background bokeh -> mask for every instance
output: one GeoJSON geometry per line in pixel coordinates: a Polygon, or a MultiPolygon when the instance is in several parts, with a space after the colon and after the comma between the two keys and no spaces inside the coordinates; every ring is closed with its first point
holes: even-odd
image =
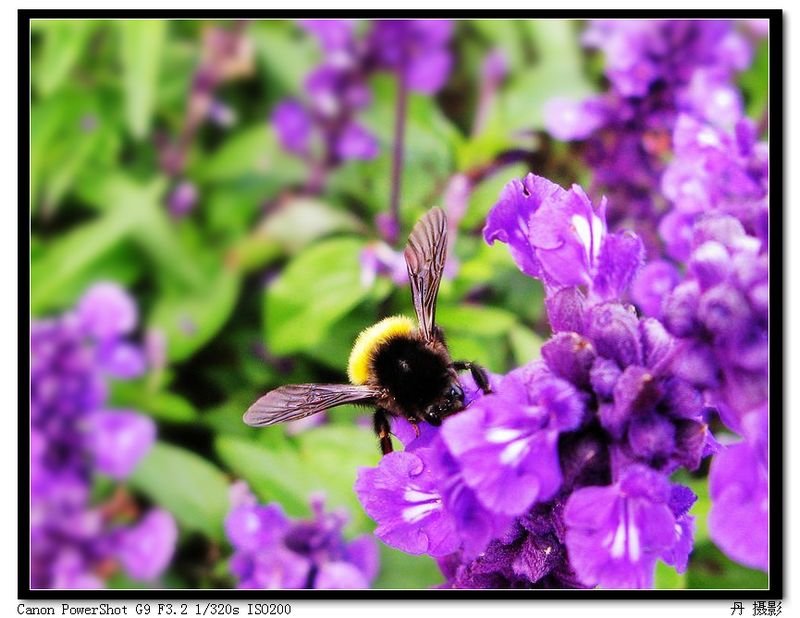
{"type": "MultiPolygon", "coordinates": [[[[126,290],[136,304],[136,325],[124,334],[145,361],[141,371],[108,372],[105,407],[148,415],[158,428],[156,441],[129,475],[92,474],[91,505],[125,504],[109,517],[130,524],[152,508],[169,512],[177,524],[175,551],[163,573],[142,583],[112,564],[101,574],[108,587],[225,587],[235,585],[228,566],[232,548],[224,530],[231,483],[243,478],[261,502],[278,502],[290,517],[311,516],[310,496],[323,491],[329,506],[347,509],[346,539],[371,532],[374,527],[351,490],[358,466],[373,465],[380,459],[368,415],[348,405],[304,424],[253,430],[242,424],[241,415],[259,395],[283,383],[344,382],[348,352],[358,332],[388,314],[414,315],[397,250],[416,219],[432,205],[444,206],[454,224],[452,258],[440,292],[437,320],[445,330],[454,357],[474,360],[500,374],[538,357],[539,346],[549,334],[539,283],[521,274],[504,246],[486,246],[480,235],[485,217],[506,181],[533,171],[565,186],[590,179],[577,151],[544,132],[543,104],[555,97],[581,97],[604,89],[603,58],[580,45],[581,21],[456,21],[449,45],[454,60],[446,81],[434,94],[411,90],[408,100],[398,242],[382,223],[391,202],[392,152],[397,81],[388,70],[370,74],[371,102],[358,111],[358,120],[378,142],[375,157],[328,161],[321,171],[282,147],[272,118],[277,105],[288,97],[307,99],[304,83],[324,54],[316,37],[289,21],[32,21],[31,198],[31,313],[35,322],[71,312],[96,282],[114,282],[126,290]]],[[[682,478],[697,494],[697,545],[686,574],[658,567],[657,586],[669,588],[725,588],[766,586],[766,575],[732,563],[708,539],[704,515],[710,509],[703,469],[696,478],[682,478]]],[[[373,587],[411,588],[435,586],[443,581],[435,562],[380,546],[380,570],[373,587]]],[[[766,108],[767,42],[758,42],[752,65],[737,76],[749,117],[760,118],[766,108]]]]}

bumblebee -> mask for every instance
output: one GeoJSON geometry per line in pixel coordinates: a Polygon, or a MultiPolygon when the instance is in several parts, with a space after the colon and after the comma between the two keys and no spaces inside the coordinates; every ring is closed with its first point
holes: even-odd
{"type": "Polygon", "coordinates": [[[487,372],[475,363],[451,360],[442,329],[435,324],[436,301],[447,254],[447,226],[444,211],[433,207],[413,228],[404,251],[417,323],[404,316],[388,317],[363,331],[356,340],[348,361],[348,376],[351,384],[303,384],[282,386],[265,394],[248,409],[243,418],[246,424],[257,427],[300,419],[343,404],[354,404],[375,406],[374,427],[383,455],[393,451],[390,435],[390,417],[399,415],[411,422],[418,434],[418,423],[423,421],[438,427],[444,418],[464,409],[464,393],[458,379],[458,371],[469,370],[477,385],[486,393],[491,392],[487,372]]]}

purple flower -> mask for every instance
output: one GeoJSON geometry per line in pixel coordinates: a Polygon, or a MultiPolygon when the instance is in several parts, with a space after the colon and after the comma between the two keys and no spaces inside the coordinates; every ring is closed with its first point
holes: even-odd
{"type": "Polygon", "coordinates": [[[631,293],[633,300],[645,315],[657,317],[661,315],[661,305],[664,297],[668,295],[676,286],[680,278],[678,270],[669,262],[662,260],[655,260],[647,263],[638,274],[632,286],[631,293]]]}
{"type": "MultiPolygon", "coordinates": [[[[489,245],[498,240],[508,244],[515,261],[522,272],[549,282],[551,278],[546,272],[540,257],[543,252],[554,252],[551,270],[557,272],[563,270],[567,280],[563,285],[588,283],[588,262],[596,256],[594,249],[595,240],[599,253],[601,235],[604,231],[604,224],[594,212],[590,204],[588,211],[585,204],[574,204],[582,211],[575,217],[581,220],[579,226],[584,235],[578,234],[578,227],[570,231],[571,213],[567,212],[568,193],[559,186],[541,177],[529,173],[522,181],[515,179],[506,185],[501,193],[499,201],[489,213],[483,235],[489,245]],[[551,216],[556,215],[556,229],[549,233],[547,226],[548,216],[537,218],[538,226],[534,223],[534,218],[541,209],[551,216]],[[578,258],[578,262],[570,267],[564,264],[565,256],[578,258]],[[541,247],[536,244],[537,240],[545,244],[541,247]]],[[[556,279],[555,285],[563,283],[556,279]]]]}
{"type": "Polygon", "coordinates": [[[641,241],[632,233],[607,235],[605,216],[606,201],[602,200],[599,207],[595,208],[583,190],[576,184],[568,191],[543,178],[530,174],[523,181],[513,180],[503,189],[498,202],[489,213],[483,235],[490,245],[497,240],[507,243],[518,266],[524,273],[542,280],[550,290],[576,286],[588,286],[601,298],[616,298],[629,284],[644,259],[641,241]]]}
{"type": "Polygon", "coordinates": [[[299,102],[292,100],[285,100],[278,104],[272,114],[272,122],[282,145],[288,151],[301,156],[307,154],[310,147],[312,124],[311,118],[306,110],[299,102]]]}
{"type": "Polygon", "coordinates": [[[332,19],[318,19],[316,20],[298,20],[298,24],[308,32],[316,36],[319,40],[323,49],[328,53],[332,53],[347,49],[353,44],[355,24],[352,20],[332,19]]]}
{"type": "Polygon", "coordinates": [[[117,540],[119,557],[127,573],[134,579],[145,581],[152,581],[165,570],[172,558],[178,534],[177,526],[173,517],[168,512],[161,510],[151,510],[134,526],[121,531],[117,540]]]}
{"type": "Polygon", "coordinates": [[[144,455],[148,452],[155,440],[156,427],[152,419],[131,411],[113,411],[99,410],[92,413],[88,420],[89,426],[89,443],[88,447],[92,454],[96,471],[121,481],[131,474],[144,455]]]}
{"type": "Polygon", "coordinates": [[[230,561],[230,570],[237,579],[239,588],[261,589],[312,588],[367,588],[378,573],[378,550],[371,538],[364,536],[347,543],[342,537],[342,530],[347,517],[339,512],[325,513],[323,500],[319,497],[313,498],[311,504],[314,517],[310,520],[289,520],[278,504],[260,505],[242,481],[231,486],[232,509],[225,520],[226,535],[235,549],[230,561]]]}
{"type": "Polygon", "coordinates": [[[355,489],[368,515],[379,523],[375,535],[386,543],[408,553],[441,556],[451,553],[458,548],[458,538],[455,518],[444,509],[441,493],[437,487],[435,474],[418,453],[404,452],[394,452],[384,457],[377,468],[360,468],[355,489]]]}
{"type": "Polygon", "coordinates": [[[604,51],[606,66],[606,74],[616,91],[626,97],[641,97],[647,95],[660,79],[673,86],[683,86],[689,81],[698,67],[714,72],[720,80],[729,78],[733,71],[745,68],[749,62],[749,51],[740,36],[732,30],[730,23],[719,20],[624,20],[595,20],[584,33],[584,44],[604,51]]]}
{"type": "Polygon", "coordinates": [[[431,95],[436,93],[446,82],[452,63],[452,58],[447,46],[452,33],[452,22],[444,20],[378,20],[373,24],[369,40],[376,61],[379,66],[395,71],[402,75],[408,87],[423,94],[431,95]]]}
{"type": "Polygon", "coordinates": [[[661,183],[662,192],[672,203],[675,210],[669,224],[665,223],[660,228],[668,253],[676,259],[688,259],[693,224],[703,215],[715,211],[734,216],[743,224],[747,232],[765,242],[767,230],[764,224],[767,216],[768,168],[765,144],[756,142],[752,125],[746,120],[738,121],[733,133],[727,133],[687,115],[681,115],[676,121],[673,138],[676,157],[665,170],[661,183]]]}
{"type": "Polygon", "coordinates": [[[635,466],[628,469],[619,482],[609,486],[581,488],[574,492],[567,502],[564,517],[567,528],[566,543],[571,565],[580,579],[587,585],[599,585],[605,588],[652,588],[655,561],[675,548],[681,537],[676,528],[676,519],[669,506],[670,488],[667,479],[642,466],[635,466]]]}
{"type": "Polygon", "coordinates": [[[510,373],[501,383],[497,396],[485,397],[471,406],[469,413],[454,416],[444,424],[442,431],[445,442],[462,469],[465,481],[475,492],[479,500],[492,511],[512,515],[521,515],[535,503],[546,501],[553,497],[562,483],[557,448],[559,432],[577,427],[582,417],[584,403],[578,393],[569,383],[549,375],[536,364],[510,373]]]}
{"type": "Polygon", "coordinates": [[[750,567],[767,571],[769,563],[769,519],[768,444],[768,409],[766,405],[747,414],[742,421],[745,438],[742,442],[726,447],[713,459],[709,476],[709,487],[712,506],[709,516],[709,533],[713,541],[731,558],[750,567]]]}
{"type": "Polygon", "coordinates": [[[373,159],[379,155],[379,147],[375,138],[371,133],[355,122],[351,122],[345,126],[338,137],[336,145],[336,154],[340,159],[367,160],[373,159]]]}
{"type": "Polygon", "coordinates": [[[606,122],[606,115],[602,106],[602,101],[590,99],[579,101],[563,98],[555,98],[549,100],[544,107],[544,121],[550,133],[556,138],[563,141],[581,140],[590,136],[606,122]]]}
{"type": "Polygon", "coordinates": [[[92,504],[90,487],[94,473],[106,474],[119,481],[128,476],[150,447],[155,437],[155,427],[151,419],[130,411],[108,411],[105,407],[108,390],[106,381],[109,376],[131,375],[131,367],[143,369],[142,353],[137,346],[121,338],[135,329],[137,313],[132,299],[117,284],[106,283],[94,285],[80,300],[76,310],[50,319],[31,322],[31,586],[35,588],[102,587],[104,578],[96,574],[119,562],[132,578],[154,579],[166,568],[175,547],[174,522],[165,514],[149,514],[129,528],[112,525],[118,508],[113,501],[100,505],[92,504]]]}
{"type": "Polygon", "coordinates": [[[406,285],[408,281],[407,269],[403,253],[394,249],[382,241],[377,241],[363,248],[360,256],[362,284],[366,287],[371,286],[377,275],[386,275],[397,285],[406,285]]]}
{"type": "Polygon", "coordinates": [[[196,186],[190,181],[184,180],[179,183],[173,190],[168,199],[168,207],[170,212],[174,217],[178,218],[186,216],[193,210],[197,202],[198,194],[196,186]]]}
{"type": "Polygon", "coordinates": [[[81,328],[86,335],[95,338],[99,341],[104,341],[116,339],[133,331],[138,319],[138,314],[135,304],[125,290],[115,283],[103,282],[94,285],[83,295],[78,304],[77,315],[81,328]]]}
{"type": "Polygon", "coordinates": [[[109,376],[118,379],[134,379],[144,374],[147,367],[147,362],[142,348],[129,342],[117,340],[101,344],[98,349],[97,354],[98,362],[109,376]]]}
{"type": "Polygon", "coordinates": [[[663,322],[671,332],[681,339],[685,351],[676,368],[686,378],[705,390],[710,400],[719,407],[722,420],[733,432],[742,433],[740,417],[767,401],[768,351],[768,256],[761,241],[747,234],[738,220],[730,216],[706,215],[691,228],[694,246],[689,259],[686,279],[665,297],[662,307],[663,322]]]}

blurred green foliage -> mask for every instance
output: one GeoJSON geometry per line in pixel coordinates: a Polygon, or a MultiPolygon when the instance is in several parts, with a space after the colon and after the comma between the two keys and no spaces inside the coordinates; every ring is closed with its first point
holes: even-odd
{"type": "MultiPolygon", "coordinates": [[[[253,71],[220,84],[214,96],[234,111],[237,121],[231,128],[204,122],[188,144],[183,172],[169,175],[160,163],[165,143],[173,143],[186,127],[192,80],[203,55],[203,33],[210,28],[230,28],[232,24],[190,21],[34,21],[32,26],[31,195],[31,310],[34,318],[70,308],[93,280],[117,280],[135,294],[141,317],[140,337],[159,335],[165,342],[165,360],[141,380],[113,384],[112,404],[145,412],[159,422],[160,440],[127,483],[138,496],[171,510],[181,526],[181,541],[173,567],[160,584],[173,587],[227,585],[224,561],[196,561],[195,555],[228,555],[223,526],[231,480],[244,478],[262,501],[279,501],[291,516],[309,516],[308,496],[322,490],[331,505],[349,508],[348,535],[372,531],[373,525],[358,504],[351,488],[358,468],[378,462],[375,438],[352,406],[330,412],[328,424],[290,435],[283,426],[256,431],[243,425],[240,414],[267,389],[291,382],[344,381],[347,356],[356,333],[389,313],[413,315],[409,291],[380,276],[368,285],[362,277],[359,252],[378,237],[373,218],[388,209],[395,83],[387,74],[372,79],[373,101],[361,120],[377,135],[382,152],[375,161],[347,163],[330,174],[324,191],[314,196],[304,191],[308,169],[280,148],[266,118],[282,97],[301,94],[304,77],[320,58],[319,46],[289,21],[250,22],[244,32],[252,47],[253,71]],[[185,218],[171,217],[166,201],[180,180],[191,180],[198,192],[197,207],[185,218]]],[[[424,211],[442,202],[447,181],[456,173],[471,174],[509,148],[540,149],[541,103],[556,95],[582,96],[599,86],[589,78],[574,21],[458,21],[454,45],[460,59],[447,89],[436,98],[410,95],[400,215],[406,232],[424,211]],[[499,46],[509,59],[509,73],[481,133],[471,134],[483,56],[499,46]]],[[[542,315],[542,289],[518,271],[504,247],[487,247],[480,237],[481,224],[505,182],[530,170],[527,164],[511,163],[475,180],[453,250],[460,266],[454,278],[443,281],[437,314],[455,357],[476,360],[498,374],[536,358],[548,331],[542,315]]],[[[741,569],[719,557],[700,528],[697,566],[681,577],[658,570],[658,581],[663,587],[732,586],[745,580],[741,569]]],[[[442,579],[433,561],[384,548],[377,587],[410,588],[436,586],[442,579]]],[[[744,81],[755,92],[766,61],[761,57],[744,81]]],[[[111,585],[130,588],[134,583],[118,578],[111,585]]],[[[535,171],[557,178],[561,169],[535,171]]],[[[708,509],[704,495],[695,510],[708,509]]],[[[753,95],[750,107],[764,104],[753,95]]]]}

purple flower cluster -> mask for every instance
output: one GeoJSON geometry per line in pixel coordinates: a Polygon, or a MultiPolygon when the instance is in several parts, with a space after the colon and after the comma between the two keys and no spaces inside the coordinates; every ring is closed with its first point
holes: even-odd
{"type": "Polygon", "coordinates": [[[751,567],[768,569],[768,361],[769,263],[768,150],[754,122],[743,116],[742,96],[732,78],[750,64],[750,41],[768,34],[766,23],[699,21],[595,22],[585,32],[584,43],[604,52],[610,92],[581,102],[551,101],[546,113],[551,134],[565,140],[585,140],[585,159],[592,169],[594,186],[606,189],[615,208],[608,213],[612,230],[621,225],[633,226],[643,238],[651,259],[632,284],[631,296],[642,314],[658,319],[678,343],[671,371],[702,394],[704,403],[716,410],[725,427],[741,437],[741,441],[723,448],[712,463],[709,478],[712,507],[709,523],[710,536],[728,556],[751,567]]]}
{"type": "Polygon", "coordinates": [[[604,52],[605,73],[610,85],[609,92],[580,101],[557,99],[550,101],[545,110],[546,124],[552,136],[564,140],[586,140],[584,156],[593,173],[592,192],[603,190],[616,207],[608,215],[612,229],[622,226],[634,229],[642,236],[650,254],[660,253],[654,226],[665,205],[656,195],[664,168],[664,160],[670,151],[670,139],[678,114],[685,114],[721,129],[731,130],[743,116],[742,96],[733,83],[734,74],[750,65],[752,52],[749,42],[734,23],[721,20],[600,20],[591,23],[583,37],[585,46],[604,52]]]}
{"type": "Polygon", "coordinates": [[[235,550],[230,562],[230,570],[237,579],[239,588],[265,589],[294,589],[305,588],[328,589],[366,589],[377,575],[379,568],[378,548],[370,535],[363,535],[347,543],[342,536],[342,529],[346,521],[346,514],[339,512],[325,513],[323,500],[317,496],[311,500],[314,519],[292,521],[284,513],[279,504],[260,505],[244,483],[239,481],[231,487],[232,508],[225,521],[226,533],[235,550]]]}
{"type": "Polygon", "coordinates": [[[729,429],[743,437],[742,441],[725,449],[714,458],[709,477],[712,506],[709,523],[710,536],[729,556],[746,565],[766,570],[768,566],[768,475],[769,259],[767,241],[748,234],[739,219],[726,214],[704,214],[690,229],[689,255],[683,279],[668,262],[657,261],[647,266],[637,280],[634,295],[637,303],[652,315],[659,316],[669,331],[677,337],[681,351],[674,370],[703,393],[705,400],[717,408],[721,420],[729,429]]]}
{"type": "Polygon", "coordinates": [[[378,141],[370,131],[357,121],[356,115],[372,101],[367,78],[377,70],[389,70],[397,74],[409,89],[432,95],[444,84],[450,69],[451,57],[446,47],[451,33],[451,23],[438,20],[397,20],[372,22],[368,32],[362,36],[357,32],[357,23],[345,20],[303,20],[300,25],[318,38],[324,53],[323,62],[307,76],[305,81],[306,103],[292,98],[280,102],[273,111],[272,121],[282,145],[286,150],[316,163],[321,168],[331,168],[346,160],[375,158],[379,152],[378,141]]]}
{"type": "MultiPolygon", "coordinates": [[[[643,263],[642,241],[631,232],[607,233],[604,202],[596,208],[579,186],[567,190],[532,174],[509,183],[486,221],[485,240],[506,242],[520,270],[545,282],[547,312],[555,335],[542,347],[542,358],[493,380],[493,395],[470,394],[467,411],[446,419],[440,430],[425,426],[417,439],[396,422],[394,431],[405,442],[406,450],[386,455],[375,469],[361,469],[355,489],[367,513],[378,523],[376,535],[388,544],[411,553],[425,553],[438,558],[449,587],[650,587],[658,558],[682,572],[686,567],[693,537],[693,518],[688,513],[696,497],[688,488],[671,482],[668,475],[680,468],[693,470],[718,447],[705,421],[709,411],[700,388],[674,371],[679,343],[656,318],[638,318],[633,308],[618,301],[643,263]]],[[[473,384],[464,384],[468,393],[475,393],[473,384]]]]}
{"type": "Polygon", "coordinates": [[[96,506],[91,503],[92,477],[98,473],[119,481],[127,478],[155,440],[155,425],[149,418],[129,410],[114,410],[106,408],[108,378],[130,379],[141,375],[146,367],[141,349],[126,339],[136,327],[137,313],[134,303],[119,286],[109,283],[98,283],[85,293],[75,310],[50,319],[31,322],[31,586],[35,588],[101,588],[104,577],[120,564],[131,578],[154,580],[170,561],[178,533],[171,515],[155,508],[133,525],[124,525],[120,520],[130,519],[130,507],[121,508],[114,501],[96,506]]]}
{"type": "Polygon", "coordinates": [[[758,142],[755,127],[750,119],[740,119],[730,133],[682,113],[676,120],[673,136],[674,157],[665,170],[661,182],[661,191],[673,208],[660,220],[659,231],[667,255],[676,261],[685,262],[690,259],[693,223],[709,212],[723,213],[736,218],[745,226],[746,231],[766,243],[768,236],[768,179],[769,165],[767,143],[758,142]]]}

